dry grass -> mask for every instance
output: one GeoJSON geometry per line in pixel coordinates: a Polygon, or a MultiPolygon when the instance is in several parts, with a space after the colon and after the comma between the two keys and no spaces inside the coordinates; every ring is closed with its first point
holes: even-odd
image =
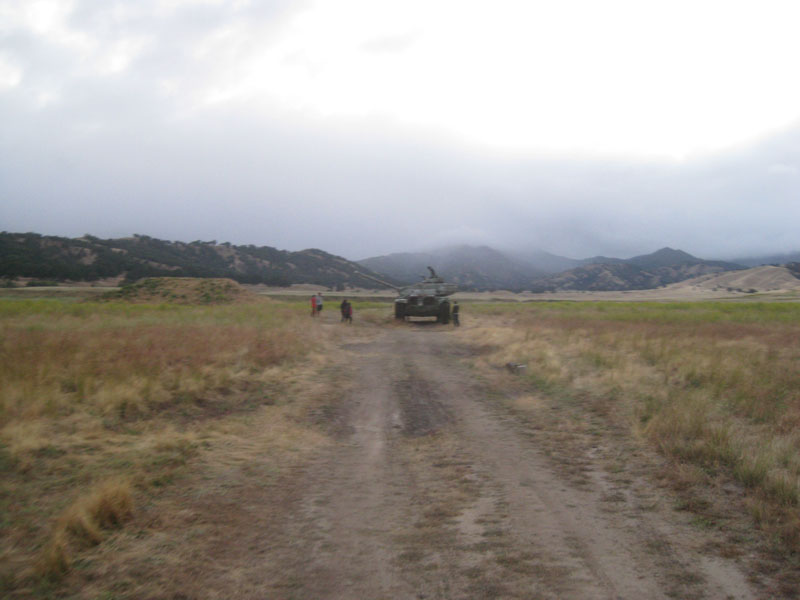
{"type": "Polygon", "coordinates": [[[517,394],[517,408],[535,410],[537,402],[530,397],[547,398],[550,405],[568,402],[570,398],[588,398],[593,411],[652,445],[676,463],[700,468],[708,481],[720,476],[734,480],[744,488],[755,521],[794,552],[800,551],[800,371],[796,368],[800,357],[800,307],[794,304],[634,303],[539,303],[525,306],[472,305],[469,312],[487,315],[480,325],[458,333],[472,342],[486,368],[499,368],[509,361],[528,364],[523,384],[535,393],[517,394]]]}
{"type": "Polygon", "coordinates": [[[71,303],[63,300],[0,300],[0,557],[0,593],[36,589],[36,578],[61,576],[88,547],[103,543],[109,531],[126,522],[138,504],[185,474],[187,465],[207,454],[237,443],[237,450],[224,453],[231,461],[247,440],[241,428],[250,429],[245,415],[258,413],[264,425],[255,441],[262,452],[291,452],[320,443],[303,416],[314,383],[309,374],[323,368],[329,336],[321,326],[309,328],[304,307],[268,301],[228,306],[186,306],[71,303]]]}
{"type": "Polygon", "coordinates": [[[70,569],[75,552],[84,547],[98,544],[104,540],[104,531],[122,525],[133,514],[133,501],[132,488],[129,482],[123,480],[105,482],[73,502],[62,514],[57,521],[50,539],[44,547],[37,567],[40,574],[46,576],[63,573],[70,569]]]}

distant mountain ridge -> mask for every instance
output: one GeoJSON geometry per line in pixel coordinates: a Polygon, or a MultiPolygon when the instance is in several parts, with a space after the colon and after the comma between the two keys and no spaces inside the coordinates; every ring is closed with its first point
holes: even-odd
{"type": "Polygon", "coordinates": [[[411,253],[399,253],[365,259],[357,262],[369,269],[408,283],[413,283],[427,275],[427,266],[433,266],[439,275],[447,281],[456,283],[463,289],[487,290],[502,289],[521,291],[528,288],[532,280],[544,276],[546,272],[486,246],[453,246],[429,252],[411,253]]]}
{"type": "Polygon", "coordinates": [[[161,240],[142,235],[125,238],[104,240],[89,235],[75,239],[31,233],[1,233],[0,238],[0,279],[30,278],[51,281],[92,281],[111,279],[130,281],[152,276],[227,277],[242,283],[259,283],[286,286],[297,282],[338,288],[351,287],[377,288],[379,284],[360,276],[359,272],[378,277],[393,285],[414,283],[427,274],[427,266],[432,266],[447,280],[458,284],[462,290],[558,291],[565,290],[614,291],[649,289],[708,274],[744,269],[740,264],[698,258],[680,250],[665,247],[653,253],[625,259],[606,257],[572,259],[538,251],[511,255],[486,246],[454,246],[427,252],[392,254],[353,262],[316,248],[293,252],[266,246],[238,246],[227,243],[196,241],[190,243],[161,240]]]}
{"type": "Polygon", "coordinates": [[[409,283],[418,280],[412,274],[423,274],[425,265],[432,264],[446,280],[458,283],[462,288],[479,290],[506,289],[513,291],[529,290],[536,292],[567,290],[615,291],[650,289],[702,275],[746,268],[739,264],[701,259],[683,251],[670,248],[663,248],[653,253],[625,259],[606,257],[596,257],[580,260],[561,257],[544,252],[517,254],[512,257],[487,247],[458,246],[424,253],[403,253],[365,259],[358,262],[370,269],[409,283]],[[551,272],[558,265],[568,267],[556,273],[551,272]]]}
{"type": "Polygon", "coordinates": [[[537,280],[532,283],[530,291],[534,292],[573,291],[618,291],[652,289],[703,275],[746,268],[741,266],[729,267],[715,263],[720,261],[705,262],[699,260],[646,268],[626,261],[617,263],[595,263],[573,269],[537,280]]]}
{"type": "Polygon", "coordinates": [[[666,247],[647,255],[636,256],[623,261],[647,269],[655,269],[665,267],[671,267],[677,265],[705,265],[714,267],[718,267],[723,270],[735,270],[743,268],[743,265],[736,263],[721,261],[701,259],[683,251],[666,247]]]}
{"type": "Polygon", "coordinates": [[[10,281],[20,277],[57,281],[94,281],[112,278],[122,278],[129,282],[145,277],[227,277],[241,283],[287,286],[294,283],[309,283],[331,287],[345,286],[375,288],[379,285],[356,274],[365,267],[315,248],[293,252],[266,246],[237,246],[227,243],[196,241],[190,243],[161,240],[142,235],[125,238],[104,240],[88,235],[81,238],[68,238],[30,233],[15,233],[1,232],[0,237],[0,277],[10,281]]]}

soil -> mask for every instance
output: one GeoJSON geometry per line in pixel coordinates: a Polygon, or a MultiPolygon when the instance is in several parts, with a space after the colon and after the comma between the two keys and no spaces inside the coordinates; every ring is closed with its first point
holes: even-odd
{"type": "Polygon", "coordinates": [[[259,463],[233,468],[221,464],[183,482],[170,501],[173,505],[169,523],[140,523],[153,548],[171,544],[179,558],[153,565],[141,558],[116,567],[120,581],[151,581],[149,598],[416,599],[544,598],[607,599],[675,598],[744,599],[767,597],[765,584],[749,577],[744,556],[724,557],[715,552],[714,534],[692,524],[690,517],[674,509],[668,491],[639,469],[626,469],[624,478],[611,471],[605,458],[616,449],[564,444],[562,448],[546,427],[530,426],[503,407],[469,365],[469,353],[449,327],[419,323],[388,327],[372,340],[340,348],[341,367],[350,370],[350,384],[320,410],[331,441],[302,461],[275,474],[259,463]]]}
{"type": "Polygon", "coordinates": [[[488,402],[467,368],[457,362],[453,341],[441,328],[420,326],[413,329],[394,330],[373,343],[356,349],[359,381],[344,406],[349,427],[338,448],[322,458],[305,473],[302,497],[289,515],[283,537],[270,547],[267,561],[281,567],[272,575],[284,598],[754,598],[758,596],[734,562],[704,554],[697,532],[654,510],[641,490],[629,497],[620,490],[609,489],[604,473],[587,468],[589,480],[575,483],[569,473],[537,448],[536,438],[521,429],[517,421],[488,402]]]}

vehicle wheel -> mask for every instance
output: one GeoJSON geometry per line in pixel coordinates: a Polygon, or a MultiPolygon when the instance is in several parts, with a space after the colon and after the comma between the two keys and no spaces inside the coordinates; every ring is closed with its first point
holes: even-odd
{"type": "Polygon", "coordinates": [[[439,310],[439,314],[437,318],[437,321],[442,324],[448,324],[450,320],[450,307],[449,303],[445,302],[445,303],[441,304],[439,310]]]}
{"type": "Polygon", "coordinates": [[[395,318],[399,320],[404,320],[405,318],[405,305],[400,303],[395,303],[395,318]]]}

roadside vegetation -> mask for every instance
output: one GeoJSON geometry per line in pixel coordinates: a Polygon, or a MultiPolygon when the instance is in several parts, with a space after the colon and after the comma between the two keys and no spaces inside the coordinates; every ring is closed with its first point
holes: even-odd
{"type": "Polygon", "coordinates": [[[82,302],[48,299],[36,300],[0,299],[0,597],[46,596],[64,575],[86,567],[86,552],[108,542],[155,495],[180,479],[193,461],[230,443],[257,419],[260,433],[257,439],[260,453],[295,459],[324,441],[318,428],[306,415],[324,391],[315,375],[325,369],[331,334],[310,325],[305,305],[257,299],[251,303],[209,306],[82,302]]]}
{"type": "Polygon", "coordinates": [[[681,303],[554,302],[519,304],[470,304],[468,313],[477,317],[477,324],[458,333],[471,342],[486,373],[495,373],[507,363],[525,363],[511,404],[534,419],[560,407],[580,405],[656,449],[668,460],[672,485],[694,497],[687,507],[708,515],[705,525],[723,527],[714,520],[713,494],[725,486],[736,485],[751,520],[783,551],[800,554],[800,361],[800,305],[793,303],[681,303]]]}

